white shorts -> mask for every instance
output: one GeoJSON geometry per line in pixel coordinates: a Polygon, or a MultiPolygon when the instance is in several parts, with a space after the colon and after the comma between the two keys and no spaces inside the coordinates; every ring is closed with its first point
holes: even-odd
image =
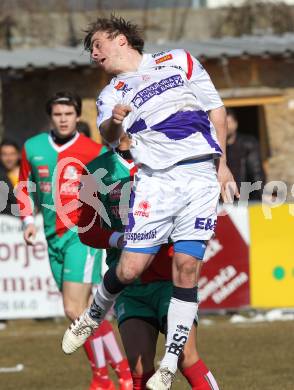
{"type": "Polygon", "coordinates": [[[141,168],[135,177],[130,202],[130,209],[128,225],[125,230],[126,248],[147,248],[166,243],[170,241],[175,242],[182,240],[209,240],[214,233],[217,216],[217,208],[220,192],[214,160],[207,161],[175,166],[164,170],[153,170],[147,167],[141,168]]]}

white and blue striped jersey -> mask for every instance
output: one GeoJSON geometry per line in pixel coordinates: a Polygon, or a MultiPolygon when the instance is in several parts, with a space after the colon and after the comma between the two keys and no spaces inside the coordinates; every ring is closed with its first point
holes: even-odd
{"type": "Polygon", "coordinates": [[[165,169],[182,160],[209,154],[219,156],[222,152],[217,140],[215,129],[209,119],[208,111],[224,106],[208,74],[199,62],[184,50],[178,49],[154,54],[144,54],[140,65],[137,71],[119,74],[103,89],[97,101],[98,115],[97,124],[98,126],[112,116],[112,110],[116,104],[130,105],[132,110],[123,121],[123,129],[131,135],[132,139],[131,152],[135,162],[146,165],[153,169],[165,169]]]}

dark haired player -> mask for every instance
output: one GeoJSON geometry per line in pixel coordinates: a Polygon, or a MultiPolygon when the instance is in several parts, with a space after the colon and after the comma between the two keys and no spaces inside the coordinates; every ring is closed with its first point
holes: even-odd
{"type": "Polygon", "coordinates": [[[200,63],[187,52],[180,49],[154,54],[142,54],[144,44],[136,26],[122,19],[113,16],[108,19],[100,18],[91,27],[85,40],[86,48],[91,49],[91,57],[105,72],[114,76],[101,93],[97,102],[99,111],[98,124],[103,137],[111,146],[116,144],[126,131],[132,139],[130,150],[136,164],[140,166],[130,199],[129,223],[125,231],[126,245],[116,268],[110,268],[96,294],[90,309],[74,322],[64,335],[63,348],[66,353],[73,353],[87,338],[87,334],[80,329],[88,329],[89,333],[99,325],[109,307],[127,285],[133,282],[150,264],[162,245],[171,240],[174,244],[173,269],[173,291],[169,307],[166,352],[159,369],[149,380],[146,387],[151,390],[163,390],[170,389],[177,369],[178,361],[192,326],[197,310],[197,285],[207,242],[214,233],[217,216],[216,209],[221,189],[224,197],[226,183],[235,181],[226,163],[225,150],[227,126],[225,108],[209,76],[200,63]],[[142,207],[148,209],[148,217],[142,211],[142,207]]]}
{"type": "MultiPolygon", "coordinates": [[[[105,151],[105,147],[78,133],[77,124],[81,115],[81,98],[69,92],[58,92],[47,102],[46,110],[51,119],[53,127],[50,131],[39,134],[27,140],[23,148],[18,191],[18,200],[24,228],[24,239],[28,245],[33,245],[36,233],[30,193],[34,184],[43,218],[45,234],[48,245],[48,251],[51,269],[57,285],[62,294],[64,309],[68,318],[72,320],[81,314],[88,305],[93,284],[99,283],[101,276],[101,251],[82,244],[79,239],[76,227],[78,212],[78,194],[81,173],[87,163],[105,151]]],[[[111,338],[113,346],[113,334],[110,324],[104,321],[101,327],[84,345],[93,374],[90,390],[115,389],[114,385],[108,376],[106,365],[100,364],[104,348],[100,348],[106,340],[111,338]]],[[[115,354],[110,353],[115,368],[121,378],[131,382],[127,361],[123,358],[115,341],[114,349],[119,352],[115,354]]],[[[124,387],[121,382],[121,389],[128,389],[131,387],[124,387]]]]}

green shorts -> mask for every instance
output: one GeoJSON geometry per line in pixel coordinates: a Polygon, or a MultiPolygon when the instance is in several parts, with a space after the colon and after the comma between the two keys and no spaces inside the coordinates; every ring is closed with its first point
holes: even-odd
{"type": "Polygon", "coordinates": [[[82,244],[77,233],[76,232],[68,231],[61,237],[56,236],[47,240],[49,258],[52,274],[60,291],[62,288],[63,281],[82,283],[88,283],[97,284],[101,282],[102,250],[93,248],[82,244]]]}
{"type": "Polygon", "coordinates": [[[171,281],[160,281],[142,285],[143,284],[138,285],[134,284],[125,288],[116,300],[115,306],[115,310],[119,327],[124,321],[133,318],[137,318],[142,319],[154,326],[164,334],[166,324],[167,314],[169,304],[172,294],[173,286],[171,281]]]}

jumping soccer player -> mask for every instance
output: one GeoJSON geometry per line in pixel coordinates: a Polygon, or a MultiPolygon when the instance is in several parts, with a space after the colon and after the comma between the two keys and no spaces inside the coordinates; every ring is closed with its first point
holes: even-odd
{"type": "MultiPolygon", "coordinates": [[[[120,332],[131,370],[134,390],[144,390],[147,382],[154,372],[154,361],[159,330],[165,334],[168,307],[172,293],[172,281],[171,264],[172,246],[163,245],[148,269],[141,276],[138,280],[125,288],[116,301],[115,308],[120,332]]],[[[107,248],[107,263],[109,267],[114,267],[118,262],[121,252],[118,247],[122,246],[124,226],[123,220],[125,211],[128,210],[128,203],[132,179],[136,169],[129,151],[130,141],[127,135],[123,135],[117,153],[110,151],[96,158],[87,165],[87,169],[90,176],[83,176],[80,197],[81,201],[86,197],[80,209],[79,225],[81,229],[79,235],[82,242],[87,245],[97,248],[107,248]],[[106,174],[102,180],[104,185],[114,185],[112,191],[106,194],[96,193],[107,211],[111,224],[111,229],[97,214],[95,209],[88,200],[88,194],[94,194],[99,182],[95,181],[95,176],[100,170],[105,170],[106,174]]],[[[212,374],[199,357],[196,347],[196,327],[193,326],[179,363],[181,371],[190,384],[193,390],[218,390],[217,384],[212,374]]],[[[148,210],[142,209],[142,213],[148,214],[148,210]]]]}
{"type": "Polygon", "coordinates": [[[196,59],[183,49],[154,54],[142,54],[144,44],[135,25],[113,16],[108,19],[98,19],[91,27],[85,39],[85,47],[91,51],[92,59],[105,71],[114,77],[101,93],[97,102],[99,111],[98,124],[103,138],[111,145],[118,144],[120,137],[126,132],[132,137],[131,152],[135,162],[140,165],[130,199],[129,223],[125,231],[126,244],[117,267],[107,271],[90,308],[65,332],[62,349],[67,353],[72,353],[86,340],[91,331],[97,327],[112,303],[127,285],[133,282],[149,266],[162,245],[170,240],[174,241],[173,272],[173,292],[168,311],[166,352],[159,369],[149,380],[146,387],[151,390],[161,390],[170,389],[177,369],[178,359],[185,345],[197,311],[197,284],[207,241],[213,236],[216,223],[216,209],[221,189],[224,200],[226,200],[226,185],[234,180],[226,163],[225,151],[227,124],[224,106],[207,73],[196,59]],[[148,209],[148,217],[141,209],[148,209]]]}
{"type": "MultiPolygon", "coordinates": [[[[49,132],[42,133],[31,138],[24,144],[20,172],[20,184],[18,190],[18,200],[24,227],[24,239],[28,245],[33,245],[36,233],[30,194],[33,190],[32,185],[36,186],[36,191],[44,221],[44,226],[51,269],[55,280],[63,298],[64,310],[68,318],[72,320],[81,314],[88,305],[91,293],[92,285],[101,282],[101,269],[102,251],[86,246],[80,242],[75,226],[77,222],[78,210],[77,206],[80,177],[85,165],[94,158],[106,150],[106,148],[77,132],[77,124],[81,114],[81,98],[69,92],[58,92],[47,102],[46,109],[54,128],[49,132]]],[[[95,333],[84,345],[93,373],[93,378],[89,390],[115,389],[114,384],[110,379],[106,368],[97,357],[100,351],[99,345],[105,345],[106,341],[113,337],[111,325],[105,321],[102,329],[95,333]],[[111,335],[105,340],[106,333],[111,335]]],[[[121,355],[110,353],[113,363],[118,372],[130,370],[121,355]]],[[[115,345],[116,351],[119,346],[115,345]]]]}

